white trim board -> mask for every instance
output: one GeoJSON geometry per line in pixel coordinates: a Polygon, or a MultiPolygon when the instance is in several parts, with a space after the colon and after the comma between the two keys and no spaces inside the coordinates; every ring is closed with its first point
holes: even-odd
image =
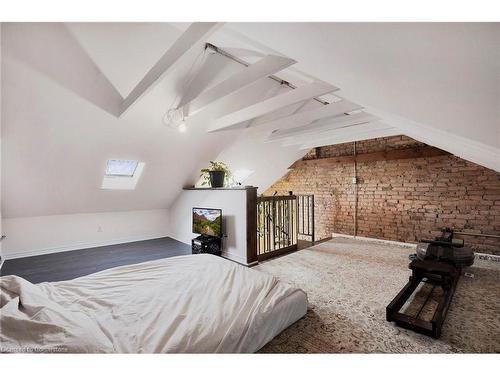
{"type": "Polygon", "coordinates": [[[82,242],[71,245],[58,247],[53,247],[35,250],[21,251],[5,256],[4,261],[8,260],[41,255],[86,249],[91,248],[114,245],[133,242],[168,237],[172,237],[167,233],[155,233],[157,234],[144,235],[114,239],[110,240],[91,242],[82,242]]]}
{"type": "Polygon", "coordinates": [[[475,259],[483,260],[488,261],[496,262],[500,262],[500,255],[495,255],[491,254],[481,253],[475,252],[475,259]]]}
{"type": "Polygon", "coordinates": [[[247,263],[245,258],[245,260],[242,260],[243,258],[236,255],[232,255],[228,253],[223,251],[221,255],[223,258],[234,262],[246,267],[250,267],[255,265],[259,262],[247,263]]]}
{"type": "Polygon", "coordinates": [[[339,233],[332,233],[332,238],[346,238],[360,240],[370,242],[385,243],[391,245],[397,245],[412,248],[416,248],[417,244],[415,243],[409,243],[390,240],[379,239],[375,238],[359,236],[356,236],[339,233]]]}
{"type": "MultiPolygon", "coordinates": [[[[416,249],[417,245],[416,243],[410,243],[388,240],[378,239],[369,237],[357,236],[350,235],[338,233],[332,233],[332,238],[345,238],[358,240],[370,242],[385,243],[391,245],[397,245],[406,247],[416,249]]],[[[489,254],[477,252],[474,252],[475,258],[476,259],[495,262],[500,262],[500,256],[498,255],[489,254]]]]}
{"type": "MultiPolygon", "coordinates": [[[[227,252],[228,251],[223,249],[221,252],[221,256],[226,259],[232,261],[233,261],[241,265],[246,267],[250,267],[255,265],[259,262],[247,263],[246,258],[244,258],[236,254],[231,254],[227,252]]],[[[190,243],[187,243],[181,240],[170,234],[167,236],[177,241],[184,243],[184,244],[191,245],[190,243]]]]}

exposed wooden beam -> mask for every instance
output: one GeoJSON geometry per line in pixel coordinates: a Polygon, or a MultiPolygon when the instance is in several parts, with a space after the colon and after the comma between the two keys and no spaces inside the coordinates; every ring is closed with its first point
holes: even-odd
{"type": "Polygon", "coordinates": [[[202,48],[203,44],[210,35],[223,25],[222,23],[208,22],[204,23],[192,23],[158,61],[146,74],[130,93],[123,101],[121,108],[121,115],[124,113],[139,99],[158,82],[161,77],[178,61],[187,53],[195,48],[202,48]]]}
{"type": "MultiPolygon", "coordinates": [[[[372,116],[370,119],[369,117],[363,118],[359,117],[358,120],[347,123],[345,122],[341,122],[330,128],[318,130],[296,135],[294,134],[282,139],[284,145],[294,145],[319,141],[327,138],[331,138],[361,133],[367,131],[372,130],[389,128],[390,126],[382,123],[372,116]]],[[[347,118],[352,116],[343,116],[347,118]]]]}
{"type": "Polygon", "coordinates": [[[448,152],[431,146],[422,146],[420,147],[383,151],[352,155],[325,158],[311,159],[305,160],[301,159],[297,161],[290,166],[290,169],[308,166],[326,166],[335,165],[339,163],[348,163],[356,161],[357,162],[362,163],[393,160],[408,159],[427,157],[432,157],[450,155],[448,152]]]}
{"type": "Polygon", "coordinates": [[[272,74],[280,71],[296,63],[295,60],[285,57],[273,55],[268,55],[255,63],[231,76],[218,84],[204,91],[199,95],[188,103],[183,106],[185,115],[188,116],[193,115],[206,107],[210,104],[243,88],[255,82],[260,79],[272,74]]]}
{"type": "Polygon", "coordinates": [[[246,107],[231,113],[216,120],[214,124],[208,128],[209,132],[230,128],[241,123],[274,111],[289,105],[295,104],[314,97],[323,95],[339,89],[334,86],[324,82],[313,82],[281,94],[246,107]]]}
{"type": "Polygon", "coordinates": [[[292,115],[267,122],[259,124],[267,127],[270,129],[278,129],[280,134],[287,131],[292,131],[298,127],[310,124],[314,121],[317,120],[329,117],[337,116],[354,110],[358,110],[362,108],[360,105],[342,99],[341,101],[335,102],[312,109],[296,113],[292,115]]]}
{"type": "Polygon", "coordinates": [[[349,142],[360,141],[364,140],[390,136],[401,135],[402,133],[400,129],[393,127],[387,127],[387,128],[367,130],[362,132],[354,132],[350,134],[346,134],[329,137],[322,138],[321,140],[316,140],[312,142],[305,142],[301,144],[300,149],[309,149],[317,147],[326,146],[335,144],[339,144],[349,142]]]}
{"type": "Polygon", "coordinates": [[[284,129],[273,132],[266,141],[272,142],[273,141],[279,141],[305,135],[313,135],[326,132],[330,132],[336,129],[344,128],[366,123],[377,120],[378,119],[374,116],[365,112],[362,112],[350,115],[340,115],[335,117],[318,120],[317,122],[310,123],[306,125],[296,127],[289,129],[284,129]]]}

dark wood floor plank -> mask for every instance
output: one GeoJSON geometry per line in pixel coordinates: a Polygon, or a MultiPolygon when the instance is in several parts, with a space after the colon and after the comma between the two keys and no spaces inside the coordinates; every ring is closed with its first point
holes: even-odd
{"type": "Polygon", "coordinates": [[[119,266],[133,264],[175,256],[191,254],[191,247],[183,243],[168,237],[163,238],[78,250],[7,260],[0,271],[0,276],[15,275],[22,277],[33,283],[67,280],[119,266]]]}

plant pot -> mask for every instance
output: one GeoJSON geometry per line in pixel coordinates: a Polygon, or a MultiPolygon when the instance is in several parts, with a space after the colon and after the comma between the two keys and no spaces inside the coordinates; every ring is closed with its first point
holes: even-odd
{"type": "Polygon", "coordinates": [[[209,172],[210,178],[210,183],[212,188],[217,188],[224,187],[225,173],[225,171],[211,171],[209,172]]]}

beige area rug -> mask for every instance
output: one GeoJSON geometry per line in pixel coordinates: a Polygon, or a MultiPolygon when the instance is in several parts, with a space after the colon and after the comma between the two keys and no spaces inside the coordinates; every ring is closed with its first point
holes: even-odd
{"type": "Polygon", "coordinates": [[[477,259],[474,265],[465,271],[475,274],[473,278],[461,277],[442,330],[442,337],[437,340],[396,326],[385,320],[385,308],[407,282],[410,274],[408,255],[414,252],[411,248],[350,239],[337,238],[310,248],[260,263],[255,269],[278,277],[282,280],[302,289],[308,294],[309,308],[306,316],[281,333],[260,351],[264,353],[425,353],[500,352],[500,263],[477,259]]]}

